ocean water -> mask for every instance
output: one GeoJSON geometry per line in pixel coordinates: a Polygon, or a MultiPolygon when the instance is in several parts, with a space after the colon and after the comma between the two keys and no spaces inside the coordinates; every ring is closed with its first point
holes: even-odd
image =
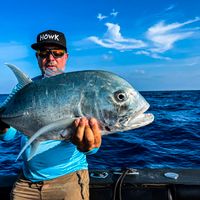
{"type": "MultiPolygon", "coordinates": [[[[200,168],[200,91],[155,91],[153,92],[141,92],[151,106],[148,112],[152,112],[155,116],[155,121],[150,125],[122,133],[117,133],[110,135],[104,136],[102,140],[102,146],[96,154],[88,156],[89,168],[92,169],[106,169],[130,167],[135,168],[200,168]]],[[[20,134],[16,139],[10,142],[4,142],[0,141],[0,156],[0,163],[1,165],[0,174],[16,174],[20,168],[21,160],[15,162],[15,158],[19,152],[20,134]]],[[[0,102],[1,104],[7,95],[0,95],[0,102]]]]}

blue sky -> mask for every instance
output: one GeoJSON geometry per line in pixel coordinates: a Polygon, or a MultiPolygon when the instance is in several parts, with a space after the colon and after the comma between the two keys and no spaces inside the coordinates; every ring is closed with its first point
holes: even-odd
{"type": "Polygon", "coordinates": [[[64,0],[55,1],[51,0],[36,0],[32,1],[22,0],[14,1],[9,0],[1,2],[0,41],[0,94],[5,93],[9,93],[17,82],[13,74],[4,64],[5,62],[15,64],[32,78],[40,73],[34,52],[29,46],[35,42],[38,33],[48,29],[55,29],[66,33],[69,52],[69,59],[67,63],[66,71],[70,71],[90,69],[101,69],[114,72],[125,78],[139,91],[150,90],[177,90],[200,89],[200,0],[179,0],[174,1],[166,0],[77,0],[70,1],[64,0]]]}

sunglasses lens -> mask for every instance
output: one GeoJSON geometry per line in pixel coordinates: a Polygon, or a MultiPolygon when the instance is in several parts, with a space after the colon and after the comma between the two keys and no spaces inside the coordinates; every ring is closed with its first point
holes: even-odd
{"type": "Polygon", "coordinates": [[[59,58],[63,56],[65,54],[65,50],[57,49],[54,49],[50,50],[38,50],[37,54],[38,52],[38,54],[41,58],[45,58],[49,56],[51,54],[52,54],[54,58],[59,58]]]}
{"type": "Polygon", "coordinates": [[[38,51],[38,55],[42,58],[46,58],[49,54],[49,52],[47,51],[38,51]]]}
{"type": "Polygon", "coordinates": [[[56,58],[62,57],[64,55],[65,51],[63,50],[51,50],[52,55],[56,58]]]}

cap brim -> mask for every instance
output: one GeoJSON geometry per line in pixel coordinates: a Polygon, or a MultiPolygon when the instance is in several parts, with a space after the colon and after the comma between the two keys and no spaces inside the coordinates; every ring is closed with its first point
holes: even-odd
{"type": "Polygon", "coordinates": [[[42,48],[46,45],[54,45],[65,49],[66,51],[66,47],[62,45],[59,43],[54,42],[50,42],[44,41],[46,42],[35,43],[31,45],[31,48],[35,50],[38,50],[42,48]]]}

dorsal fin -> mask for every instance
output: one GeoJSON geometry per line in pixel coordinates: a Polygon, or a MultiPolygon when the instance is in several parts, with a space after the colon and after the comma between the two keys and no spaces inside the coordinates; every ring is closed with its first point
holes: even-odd
{"type": "Polygon", "coordinates": [[[29,83],[33,81],[24,73],[14,65],[6,63],[4,64],[6,65],[12,70],[16,77],[19,83],[18,86],[19,84],[21,88],[28,84],[29,83]]]}
{"type": "Polygon", "coordinates": [[[1,106],[0,110],[3,110],[6,105],[18,91],[26,85],[32,82],[32,80],[25,74],[19,69],[14,65],[6,63],[4,64],[6,65],[12,70],[16,77],[19,83],[18,83],[12,91],[11,93],[6,99],[1,106]]]}

